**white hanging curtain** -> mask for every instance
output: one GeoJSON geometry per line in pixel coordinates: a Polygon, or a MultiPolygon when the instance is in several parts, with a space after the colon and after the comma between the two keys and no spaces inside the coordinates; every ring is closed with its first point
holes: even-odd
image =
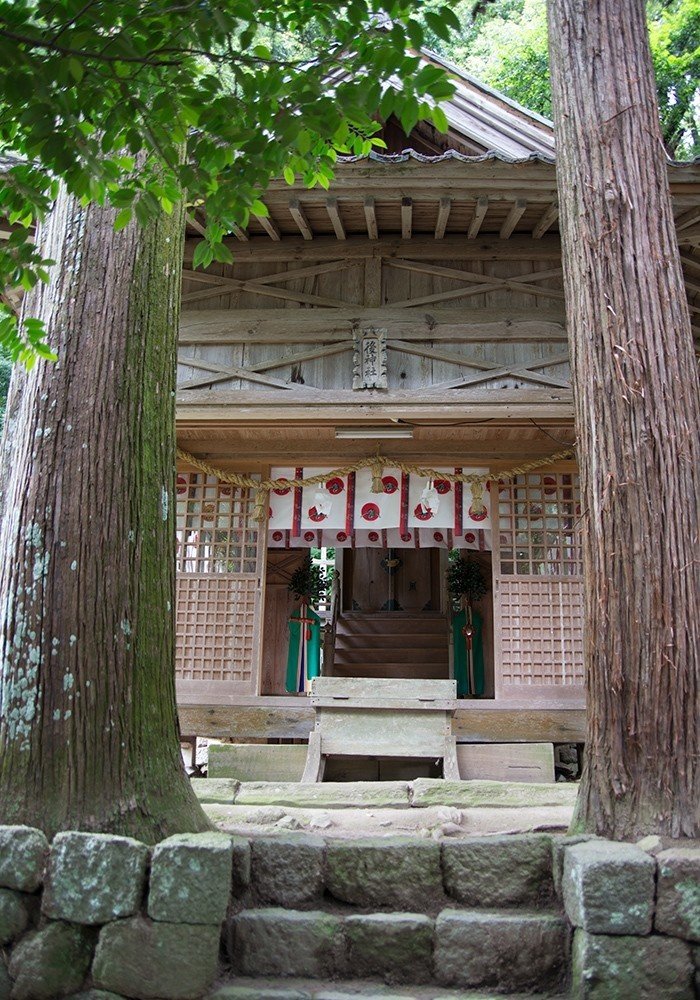
{"type": "MultiPolygon", "coordinates": [[[[319,485],[300,488],[290,487],[271,491],[268,542],[271,547],[361,547],[398,548],[434,547],[491,550],[490,497],[488,487],[484,492],[484,509],[478,510],[473,501],[471,486],[436,477],[432,480],[389,467],[382,469],[384,493],[372,493],[372,471],[368,467],[344,476],[329,475],[333,470],[320,467],[275,467],[270,474],[272,478],[289,480],[315,476],[327,471],[330,478],[319,485]]],[[[441,468],[435,472],[483,474],[489,470],[481,468],[441,468]]]]}

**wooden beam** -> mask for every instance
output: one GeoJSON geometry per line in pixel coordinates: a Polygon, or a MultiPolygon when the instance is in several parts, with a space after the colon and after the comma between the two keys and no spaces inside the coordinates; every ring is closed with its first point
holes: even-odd
{"type": "Polygon", "coordinates": [[[444,238],[448,222],[451,209],[451,199],[447,197],[442,197],[439,202],[438,214],[435,231],[435,239],[440,240],[444,238]]]}
{"type": "Polygon", "coordinates": [[[382,275],[383,263],[380,258],[370,258],[365,261],[364,266],[364,294],[363,301],[365,306],[369,308],[378,308],[381,306],[382,288],[382,275]]]}
{"type": "MultiPolygon", "coordinates": [[[[203,737],[230,739],[307,738],[314,725],[315,713],[302,699],[290,697],[236,697],[236,704],[230,704],[230,696],[222,695],[222,703],[185,703],[182,697],[182,683],[178,682],[178,711],[181,732],[185,735],[199,735],[203,737]]],[[[509,707],[484,707],[482,702],[475,708],[465,708],[462,701],[458,705],[453,722],[453,733],[463,740],[478,743],[531,742],[566,743],[582,743],[586,737],[585,708],[568,709],[509,707]]]]}
{"type": "Polygon", "coordinates": [[[203,378],[190,380],[177,386],[177,391],[189,391],[204,385],[235,378],[285,390],[301,390],[307,392],[315,388],[297,383],[289,383],[271,376],[261,375],[248,368],[237,366],[227,366],[197,358],[186,356],[180,356],[177,364],[201,369],[213,373],[216,377],[203,378]]]}
{"type": "Polygon", "coordinates": [[[379,419],[424,420],[476,420],[493,419],[506,422],[515,419],[571,419],[573,415],[573,397],[571,391],[560,388],[500,390],[477,387],[464,392],[453,393],[446,399],[438,393],[390,390],[367,390],[361,393],[345,390],[310,391],[302,396],[286,392],[259,390],[195,390],[177,394],[178,418],[193,424],[203,422],[255,421],[261,424],[275,424],[281,420],[312,424],[318,421],[366,422],[379,419]]]}
{"type": "Polygon", "coordinates": [[[489,200],[487,196],[482,196],[477,199],[472,220],[469,226],[467,234],[467,239],[475,239],[480,229],[489,206],[489,200]]]}
{"type": "Polygon", "coordinates": [[[527,208],[527,201],[524,199],[517,199],[512,205],[499,233],[501,239],[508,239],[512,234],[517,224],[527,208]]]}
{"type": "Polygon", "coordinates": [[[242,242],[247,242],[249,238],[248,234],[242,228],[235,224],[233,224],[231,230],[236,239],[242,242]]]}
{"type": "Polygon", "coordinates": [[[682,235],[682,231],[700,222],[700,207],[696,206],[686,211],[675,219],[675,227],[677,232],[682,235]]]}
{"type": "Polygon", "coordinates": [[[552,202],[544,211],[533,229],[532,235],[533,239],[541,239],[554,223],[558,219],[559,211],[558,203],[552,202]]]}
{"type": "Polygon", "coordinates": [[[202,236],[206,235],[205,234],[205,228],[197,219],[194,213],[188,213],[186,217],[187,223],[198,233],[202,236]]]}
{"type": "Polygon", "coordinates": [[[342,300],[316,296],[309,293],[299,293],[277,287],[275,283],[280,283],[343,269],[347,266],[344,260],[326,262],[284,272],[276,272],[246,281],[183,268],[183,276],[198,282],[208,284],[209,288],[184,293],[181,300],[184,305],[237,291],[246,291],[265,296],[310,304],[341,307],[347,304],[342,300]]]}
{"type": "Polygon", "coordinates": [[[331,197],[326,200],[326,208],[336,236],[337,240],[346,240],[346,234],[339,211],[337,198],[331,197]]]}
{"type": "Polygon", "coordinates": [[[509,377],[529,380],[563,389],[571,387],[569,381],[565,381],[533,371],[532,369],[570,362],[567,354],[542,362],[541,358],[536,362],[523,366],[516,367],[515,365],[498,367],[494,366],[477,374],[468,375],[434,384],[429,387],[431,391],[439,392],[476,385],[485,381],[509,377]]]}
{"type": "Polygon", "coordinates": [[[265,216],[255,215],[255,217],[268,235],[273,241],[279,242],[281,239],[281,235],[279,229],[272,218],[269,216],[265,216]]]}
{"type": "Polygon", "coordinates": [[[401,216],[402,238],[406,240],[411,239],[412,233],[412,199],[408,197],[403,197],[401,201],[401,216]]]}
{"type": "MultiPolygon", "coordinates": [[[[247,244],[241,245],[232,240],[224,240],[234,254],[236,263],[256,262],[265,263],[291,262],[300,263],[305,260],[334,259],[341,253],[348,260],[359,260],[371,257],[399,257],[415,260],[441,261],[469,260],[500,261],[507,260],[550,261],[561,260],[561,243],[557,233],[546,236],[534,242],[530,236],[515,235],[506,242],[491,234],[484,236],[477,242],[467,240],[461,234],[448,234],[437,242],[432,234],[414,234],[410,241],[403,241],[399,235],[368,241],[366,236],[349,236],[340,249],[334,235],[319,236],[310,244],[299,237],[283,237],[280,243],[273,242],[263,235],[253,236],[247,244]]],[[[184,260],[190,263],[200,239],[188,238],[185,244],[184,260]]]]}
{"type": "MultiPolygon", "coordinates": [[[[252,365],[246,366],[245,371],[252,373],[258,373],[307,361],[352,351],[352,343],[337,343],[287,354],[252,365]]],[[[191,389],[226,380],[233,376],[223,373],[227,370],[222,366],[218,372],[209,378],[192,379],[178,385],[178,390],[191,389]]],[[[178,359],[178,364],[187,364],[193,367],[206,367],[210,370],[217,372],[216,366],[207,364],[198,358],[196,366],[191,359],[185,360],[181,355],[178,359]]],[[[297,388],[305,388],[297,384],[297,388]]]]}
{"type": "Polygon", "coordinates": [[[564,309],[536,307],[513,309],[470,309],[468,313],[451,309],[418,310],[345,306],[345,308],[322,308],[310,310],[256,309],[182,311],[180,322],[180,341],[181,345],[249,343],[326,343],[351,340],[353,331],[359,323],[387,328],[389,340],[437,341],[459,343],[482,342],[486,343],[511,342],[549,343],[566,341],[564,309]]]}
{"type": "Polygon", "coordinates": [[[453,279],[465,281],[465,280],[489,284],[495,281],[514,283],[524,282],[529,284],[553,278],[561,278],[563,273],[562,268],[558,267],[544,271],[538,271],[501,278],[486,274],[453,268],[420,261],[411,261],[400,258],[387,258],[386,266],[420,272],[453,279]]]}
{"type": "Polygon", "coordinates": [[[289,202],[289,210],[292,217],[296,223],[304,240],[311,241],[313,238],[313,234],[304,211],[298,199],[291,199],[289,202]]]}
{"type": "Polygon", "coordinates": [[[366,197],[364,200],[364,211],[366,222],[368,236],[369,240],[378,240],[378,229],[376,217],[374,197],[366,197]]]}

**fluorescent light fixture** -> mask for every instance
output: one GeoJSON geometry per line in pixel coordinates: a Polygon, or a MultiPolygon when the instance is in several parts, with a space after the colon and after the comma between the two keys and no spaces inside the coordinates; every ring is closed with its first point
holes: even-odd
{"type": "Polygon", "coordinates": [[[389,439],[413,439],[413,426],[394,426],[388,426],[372,427],[368,426],[348,427],[335,427],[335,434],[336,439],[378,439],[382,438],[389,439]]]}

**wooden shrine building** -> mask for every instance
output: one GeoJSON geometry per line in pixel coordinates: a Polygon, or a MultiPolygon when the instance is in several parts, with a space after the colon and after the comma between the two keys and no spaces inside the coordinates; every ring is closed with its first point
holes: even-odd
{"type": "MultiPolygon", "coordinates": [[[[256,217],[229,238],[236,262],[194,272],[191,260],[202,231],[202,218],[190,215],[185,253],[177,405],[178,446],[213,468],[266,479],[330,473],[320,486],[270,494],[268,523],[255,520],[256,490],[219,482],[216,475],[184,462],[178,480],[177,690],[183,733],[240,740],[306,740],[315,718],[307,696],[285,692],[288,622],[295,601],[287,589],[290,576],[311,547],[334,550],[339,586],[327,622],[326,668],[334,677],[448,679],[453,661],[445,573],[450,548],[469,549],[487,576],[489,591],[481,602],[486,680],[483,696],[457,700],[453,724],[458,741],[477,743],[563,743],[584,741],[581,530],[585,526],[574,459],[563,459],[499,482],[499,473],[560,453],[575,444],[564,306],[552,124],[449,66],[458,90],[444,108],[450,128],[444,136],[423,122],[407,137],[393,119],[383,126],[387,153],[340,159],[330,191],[273,182],[265,198],[270,217],[256,217]],[[405,472],[395,462],[436,470],[487,473],[493,476],[475,517],[468,486],[405,472]],[[371,469],[329,475],[378,452],[387,492],[371,494],[371,469]],[[421,508],[426,487],[439,500],[421,508]]],[[[700,327],[700,163],[668,164],[692,315],[700,327]]]]}

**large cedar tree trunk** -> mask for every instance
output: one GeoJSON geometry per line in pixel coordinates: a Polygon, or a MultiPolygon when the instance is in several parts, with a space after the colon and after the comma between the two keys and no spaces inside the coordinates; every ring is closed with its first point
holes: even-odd
{"type": "Polygon", "coordinates": [[[560,211],[567,312],[585,514],[584,541],[586,659],[588,694],[587,760],[575,825],[619,840],[650,832],[678,836],[700,836],[700,561],[698,557],[700,484],[700,400],[689,317],[676,237],[642,0],[549,0],[549,26],[560,211]]]}
{"type": "Polygon", "coordinates": [[[40,236],[45,256],[56,261],[50,287],[39,286],[25,299],[25,313],[42,318],[60,361],[55,364],[40,362],[30,374],[15,373],[7,410],[3,455],[5,470],[0,537],[0,632],[2,672],[0,731],[0,823],[28,822],[51,833],[66,828],[120,832],[153,842],[172,832],[202,830],[209,825],[193,794],[180,758],[174,688],[174,512],[174,375],[180,287],[183,217],[179,210],[142,230],[135,223],[115,234],[113,210],[81,206],[62,192],[40,236]]]}

